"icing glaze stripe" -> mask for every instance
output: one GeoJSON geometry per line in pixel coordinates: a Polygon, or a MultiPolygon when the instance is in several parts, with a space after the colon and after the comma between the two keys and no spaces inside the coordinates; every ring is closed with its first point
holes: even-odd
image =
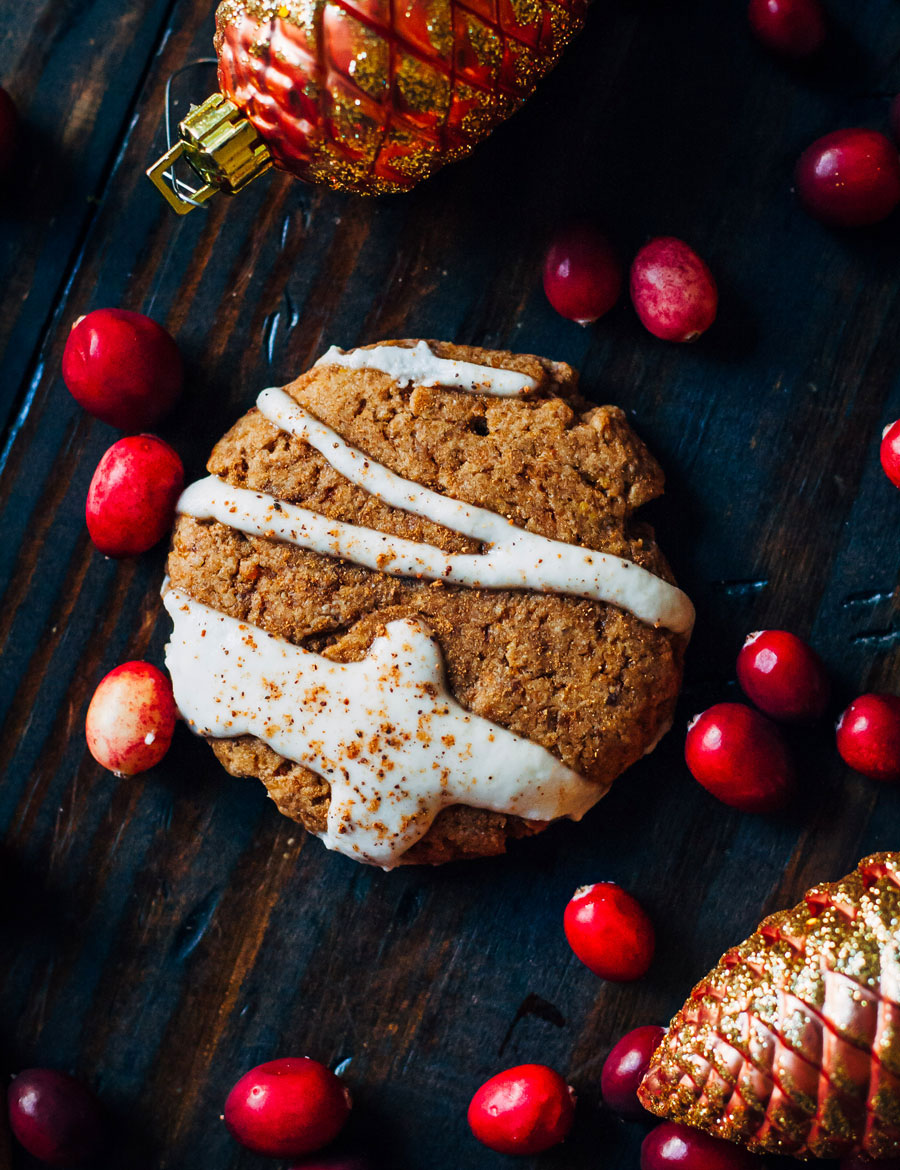
{"type": "Polygon", "coordinates": [[[205,479],[187,489],[179,503],[179,510],[202,518],[209,517],[260,535],[273,535],[326,555],[339,556],[394,575],[420,576],[484,588],[521,588],[573,595],[617,605],[651,625],[686,634],[693,627],[694,606],[681,590],[632,562],[616,556],[554,540],[526,531],[490,510],[469,505],[402,478],[358,450],[279,389],[264,390],[256,403],[268,421],[313,445],[342,476],[392,506],[417,515],[491,546],[484,554],[447,554],[424,543],[407,541],[364,527],[327,520],[307,510],[276,501],[273,497],[232,488],[224,489],[234,500],[225,507],[221,491],[205,479]]]}
{"type": "Polygon", "coordinates": [[[175,626],[165,654],[179,710],[197,734],[217,738],[253,735],[280,755],[306,767],[329,782],[331,790],[325,845],[357,859],[390,868],[428,829],[441,808],[459,803],[545,822],[561,817],[580,819],[607,790],[568,768],[541,746],[461,707],[448,691],[439,644],[423,621],[408,619],[389,623],[361,661],[340,664],[198,602],[181,590],[169,588],[163,600],[175,626]]]}
{"type": "Polygon", "coordinates": [[[383,345],[368,349],[357,349],[345,352],[333,346],[315,363],[316,367],[331,365],[352,369],[374,369],[389,375],[402,386],[415,385],[426,387],[440,386],[472,393],[503,397],[519,397],[536,389],[537,383],[533,378],[517,371],[480,365],[459,360],[439,358],[424,341],[420,341],[413,347],[383,345]]]}
{"type": "MultiPolygon", "coordinates": [[[[200,520],[216,520],[251,535],[281,540],[326,556],[331,556],[391,575],[439,580],[476,588],[498,589],[515,588],[562,593],[620,605],[653,624],[665,624],[667,613],[659,586],[674,588],[629,561],[537,536],[503,521],[505,539],[483,554],[451,554],[434,546],[328,518],[304,508],[281,501],[268,494],[235,487],[211,475],[188,486],[178,501],[178,511],[200,520]]],[[[457,531],[464,530],[456,523],[447,525],[457,531]]]]}

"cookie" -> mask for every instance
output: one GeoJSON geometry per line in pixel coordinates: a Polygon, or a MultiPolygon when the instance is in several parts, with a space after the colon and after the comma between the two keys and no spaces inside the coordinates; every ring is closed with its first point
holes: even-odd
{"type": "Polygon", "coordinates": [[[574,369],[542,358],[435,342],[398,341],[343,353],[335,348],[285,389],[268,389],[213,449],[207,477],[188,487],[180,501],[163,598],[176,626],[166,654],[180,709],[232,775],[260,778],[280,811],[353,858],[383,866],[487,855],[563,816],[578,819],[606,792],[612,780],[654,746],[670,725],[694,614],[647,527],[635,517],[642,505],[662,493],[663,473],[616,407],[590,405],[579,396],[574,369]]]}

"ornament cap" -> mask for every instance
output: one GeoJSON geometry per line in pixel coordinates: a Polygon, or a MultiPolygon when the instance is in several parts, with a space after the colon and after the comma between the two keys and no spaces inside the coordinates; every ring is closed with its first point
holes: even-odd
{"type": "Polygon", "coordinates": [[[192,110],[179,125],[179,138],[154,165],[145,172],[176,214],[185,215],[220,191],[230,195],[237,194],[253,180],[272,166],[272,158],[268,148],[253,126],[236,105],[218,92],[192,110]],[[174,167],[183,158],[204,184],[194,189],[175,177],[174,167]]]}

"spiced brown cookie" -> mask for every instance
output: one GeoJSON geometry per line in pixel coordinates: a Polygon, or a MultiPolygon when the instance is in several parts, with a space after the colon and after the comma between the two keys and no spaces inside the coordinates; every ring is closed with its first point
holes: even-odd
{"type": "Polygon", "coordinates": [[[649,527],[635,517],[641,506],[663,492],[662,471],[616,407],[593,407],[579,397],[575,370],[541,358],[435,342],[399,341],[345,353],[333,350],[283,391],[270,391],[216,444],[208,464],[210,477],[186,489],[168,562],[166,604],[177,626],[167,655],[179,706],[231,774],[261,778],[281,811],[344,852],[377,864],[442,861],[502,852],[507,839],[537,832],[558,815],[578,817],[666,731],[671,719],[694,611],[677,587],[649,527]]]}

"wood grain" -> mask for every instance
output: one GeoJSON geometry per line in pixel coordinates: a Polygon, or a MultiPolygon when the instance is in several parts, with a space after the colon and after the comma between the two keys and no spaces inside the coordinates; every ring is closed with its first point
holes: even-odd
{"type": "MultiPolygon", "coordinates": [[[[49,1063],[86,1077],[118,1118],[112,1166],[197,1170],[262,1166],[232,1143],[218,1119],[230,1083],[255,1061],[295,1052],[350,1063],[346,1076],[358,1101],[349,1141],[371,1148],[388,1170],[491,1170],[504,1162],[469,1138],[464,1109],[477,1083],[502,1066],[539,1058],[569,1074],[584,1103],[567,1146],[522,1164],[549,1168],[634,1167],[643,1129],[619,1123],[599,1106],[598,1070],[609,1047],[627,1027],[668,1017],[720,952],[815,881],[840,876],[868,851],[900,846],[900,795],[854,776],[837,761],[828,725],[795,735],[803,798],[779,820],[744,817],[713,802],[689,778],[680,759],[684,721],[697,708],[736,694],[732,660],[747,630],[781,624],[811,637],[835,677],[834,711],[861,688],[900,689],[897,496],[876,464],[880,427],[900,413],[900,220],[860,233],[832,233],[804,217],[789,190],[792,160],[816,136],[842,124],[885,125],[887,98],[900,88],[900,13],[894,0],[829,0],[833,41],[821,64],[800,71],[771,60],[748,38],[741,4],[596,0],[585,32],[532,103],[479,150],[411,195],[373,202],[317,191],[270,174],[236,200],[178,221],[142,176],[160,149],[165,82],[188,61],[210,55],[211,0],[43,0],[27,6],[1,0],[0,77],[22,107],[30,134],[16,178],[0,199],[0,422],[4,428],[0,477],[0,714],[3,1068],[49,1063]],[[181,733],[165,763],[148,776],[117,783],[84,751],[83,713],[98,678],[125,657],[160,658],[166,631],[157,600],[164,550],[128,563],[104,561],[86,539],[82,504],[94,465],[116,435],[78,410],[59,378],[61,351],[73,318],[103,304],[146,310],[174,331],[190,366],[186,399],[162,430],[197,474],[212,443],[264,385],[287,381],[333,342],[345,346],[390,336],[429,336],[540,352],[579,365],[590,397],[622,404],[668,471],[668,492],[652,519],[700,613],[677,730],[579,826],[562,826],[494,861],[382,875],[330,854],[276,814],[259,786],[226,777],[204,745],[181,733]],[[626,304],[588,331],[557,318],[538,287],[542,252],[554,225],[581,213],[599,219],[627,255],[651,234],[678,233],[696,244],[721,280],[721,320],[696,347],[669,347],[644,334],[626,304]],[[636,986],[601,984],[568,952],[560,912],[576,885],[600,878],[620,881],[644,900],[660,927],[658,961],[636,986]]],[[[172,83],[179,109],[210,91],[213,71],[198,65],[172,83]]]]}

